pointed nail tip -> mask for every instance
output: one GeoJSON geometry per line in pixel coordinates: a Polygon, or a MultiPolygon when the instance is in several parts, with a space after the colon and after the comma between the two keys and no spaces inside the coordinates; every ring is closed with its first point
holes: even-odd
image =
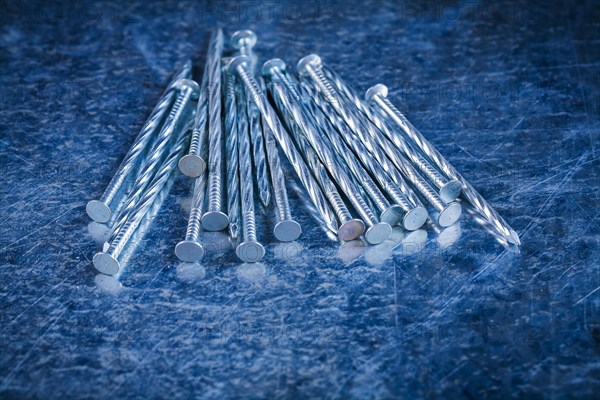
{"type": "Polygon", "coordinates": [[[521,244],[521,242],[519,236],[517,232],[511,229],[510,232],[509,242],[518,246],[522,245],[521,244]]]}

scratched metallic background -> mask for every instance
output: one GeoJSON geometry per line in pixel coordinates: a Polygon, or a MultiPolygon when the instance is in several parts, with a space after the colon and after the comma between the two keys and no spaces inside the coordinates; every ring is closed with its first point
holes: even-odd
{"type": "Polygon", "coordinates": [[[363,398],[404,397],[591,397],[600,390],[599,160],[600,8],[599,1],[441,2],[340,2],[246,3],[135,2],[130,5],[92,2],[1,2],[0,27],[0,166],[0,397],[171,397],[308,397],[363,398]],[[271,243],[272,212],[261,213],[259,237],[268,244],[264,264],[240,265],[222,232],[204,235],[207,253],[201,265],[179,264],[172,250],[184,233],[191,181],[180,176],[150,229],[119,280],[96,274],[91,262],[98,232],[85,215],[84,203],[99,196],[159,96],[174,66],[189,56],[195,61],[195,77],[199,80],[210,28],[220,21],[229,34],[239,28],[255,29],[260,41],[256,50],[263,61],[276,55],[291,64],[310,52],[316,52],[361,92],[377,82],[389,85],[393,101],[520,233],[523,244],[519,252],[501,246],[467,215],[450,231],[395,232],[394,239],[376,247],[331,242],[320,232],[288,167],[293,209],[305,229],[300,241],[290,244],[271,243]]]}

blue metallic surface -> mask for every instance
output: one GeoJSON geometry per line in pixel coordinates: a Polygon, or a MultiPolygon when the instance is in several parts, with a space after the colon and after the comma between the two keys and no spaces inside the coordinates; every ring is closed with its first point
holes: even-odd
{"type": "Polygon", "coordinates": [[[19,2],[0,3],[0,96],[0,397],[56,398],[75,397],[259,398],[520,397],[536,398],[591,397],[600,390],[600,283],[599,258],[600,7],[597,1],[561,2],[341,2],[278,3],[164,2],[159,3],[19,2]],[[274,210],[257,208],[259,239],[268,244],[263,264],[240,264],[225,233],[204,232],[206,254],[201,264],[181,264],[174,255],[174,245],[184,236],[192,181],[180,175],[144,240],[118,279],[96,274],[91,262],[103,232],[85,216],[85,203],[101,194],[155,103],[176,65],[191,56],[199,80],[208,41],[208,29],[219,21],[229,34],[238,29],[253,28],[260,39],[255,50],[262,61],[277,56],[291,64],[313,51],[361,92],[380,81],[390,87],[390,98],[464,175],[520,234],[523,245],[519,250],[502,247],[465,213],[459,224],[444,231],[395,232],[392,240],[376,246],[330,241],[307,208],[308,201],[286,165],[294,217],[303,225],[302,239],[292,243],[273,243],[274,210]]]}

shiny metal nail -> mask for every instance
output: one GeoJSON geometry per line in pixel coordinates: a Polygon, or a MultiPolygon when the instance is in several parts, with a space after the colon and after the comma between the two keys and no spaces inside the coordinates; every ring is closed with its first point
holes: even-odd
{"type": "Polygon", "coordinates": [[[150,151],[154,138],[170,108],[176,95],[175,85],[182,79],[190,79],[192,63],[188,60],[176,73],[148,118],[122,162],[99,200],[93,200],[87,203],[86,211],[92,220],[102,223],[108,222],[118,213],[117,209],[129,192],[126,182],[131,180],[145,160],[145,156],[150,151]]]}
{"type": "Polygon", "coordinates": [[[462,184],[462,197],[469,202],[480,215],[487,220],[502,237],[510,243],[520,245],[520,239],[517,233],[476,190],[436,149],[408,120],[382,93],[373,97],[373,101],[381,108],[382,112],[395,122],[412,142],[417,147],[447,176],[457,180],[462,184]]]}
{"type": "MultiPolygon", "coordinates": [[[[453,202],[446,204],[435,190],[425,180],[405,157],[386,140],[382,137],[378,128],[365,119],[367,118],[351,110],[340,95],[334,89],[331,82],[322,72],[320,58],[314,54],[299,60],[298,69],[300,74],[310,76],[318,90],[325,94],[324,96],[359,138],[366,143],[371,143],[373,148],[379,147],[389,155],[392,162],[404,176],[437,211],[436,222],[441,226],[448,226],[456,222],[460,217],[462,210],[459,203],[453,202]]],[[[385,125],[380,128],[385,129],[385,125]]]]}
{"type": "Polygon", "coordinates": [[[207,189],[208,191],[207,210],[203,215],[201,220],[203,228],[209,231],[217,231],[225,229],[229,222],[228,216],[223,211],[223,187],[224,181],[223,176],[222,149],[223,144],[222,137],[222,125],[221,114],[222,110],[221,75],[221,57],[223,49],[223,34],[221,29],[218,29],[215,40],[215,52],[210,54],[216,59],[211,60],[210,68],[207,72],[209,85],[208,136],[209,144],[208,185],[207,189]]]}
{"type": "Polygon", "coordinates": [[[208,144],[208,104],[209,92],[214,88],[210,87],[212,83],[209,72],[219,67],[221,62],[220,56],[221,56],[223,44],[222,33],[218,28],[211,32],[204,70],[200,87],[200,92],[189,152],[179,162],[179,169],[185,175],[191,177],[199,177],[206,170],[207,162],[206,155],[202,156],[202,154],[208,154],[204,150],[208,144]]]}
{"type": "Polygon", "coordinates": [[[368,227],[364,234],[367,242],[371,244],[378,244],[387,239],[391,233],[391,228],[389,224],[379,221],[361,194],[361,189],[355,185],[353,180],[339,163],[334,153],[319,137],[317,128],[308,117],[301,105],[300,95],[293,89],[293,84],[285,74],[285,63],[278,58],[267,62],[263,68],[263,73],[271,78],[274,98],[282,112],[289,114],[293,122],[290,126],[290,130],[294,135],[296,142],[305,154],[311,147],[327,170],[344,193],[349,201],[368,227]]]}
{"type": "Polygon", "coordinates": [[[280,145],[282,149],[313,202],[328,229],[336,233],[338,228],[335,216],[331,210],[320,188],[300,155],[293,144],[274,111],[269,104],[258,84],[249,71],[247,65],[248,61],[247,57],[241,56],[233,59],[229,62],[228,70],[240,77],[247,91],[259,109],[266,123],[280,145]]]}
{"type": "Polygon", "coordinates": [[[201,219],[203,202],[205,195],[207,177],[205,171],[200,176],[195,179],[193,190],[191,211],[188,220],[186,231],[185,239],[177,244],[175,248],[175,254],[181,261],[188,262],[195,262],[201,259],[204,254],[204,248],[200,242],[201,219]]]}
{"type": "Polygon", "coordinates": [[[191,80],[181,79],[176,86],[178,92],[174,104],[168,115],[167,119],[164,123],[151,151],[141,172],[137,177],[122,209],[112,229],[115,234],[128,222],[130,212],[137,207],[139,200],[145,193],[156,172],[161,166],[165,156],[169,154],[169,151],[173,141],[173,137],[178,137],[181,133],[180,124],[184,122],[189,122],[186,117],[186,111],[190,108],[189,106],[192,101],[198,98],[199,88],[198,84],[191,80]]]}
{"type": "Polygon", "coordinates": [[[269,179],[269,174],[266,157],[264,141],[262,132],[260,112],[252,100],[246,96],[248,117],[249,131],[251,139],[254,165],[256,173],[256,177],[259,194],[262,203],[266,208],[270,203],[271,186],[269,179]]]}
{"type": "Polygon", "coordinates": [[[238,141],[238,152],[240,185],[241,207],[241,232],[243,240],[236,248],[236,254],[242,261],[249,262],[257,262],[264,257],[265,251],[264,247],[257,241],[255,215],[252,164],[246,100],[242,97],[238,97],[236,115],[238,123],[238,129],[237,133],[238,141]]]}
{"type": "Polygon", "coordinates": [[[105,251],[95,254],[93,258],[93,263],[96,269],[105,274],[114,275],[120,272],[123,267],[123,259],[124,251],[129,242],[147,213],[170,180],[180,158],[189,145],[190,136],[184,133],[180,135],[175,145],[168,151],[168,155],[156,173],[147,189],[131,211],[127,220],[120,230],[114,232],[105,249],[105,251]]]}
{"type": "MultiPolygon", "coordinates": [[[[273,197],[275,202],[276,222],[273,231],[275,238],[280,241],[285,242],[293,241],[299,238],[302,232],[300,224],[292,218],[292,217],[285,180],[275,139],[268,126],[261,114],[261,126],[266,146],[265,151],[267,158],[271,177],[273,197]]],[[[262,91],[265,92],[264,82],[260,76],[257,80],[262,91]]]]}
{"type": "Polygon", "coordinates": [[[238,145],[238,129],[235,78],[233,75],[224,70],[223,75],[225,79],[225,115],[226,149],[227,201],[227,206],[229,221],[229,232],[230,236],[234,241],[237,240],[240,228],[240,197],[239,174],[238,145]]]}

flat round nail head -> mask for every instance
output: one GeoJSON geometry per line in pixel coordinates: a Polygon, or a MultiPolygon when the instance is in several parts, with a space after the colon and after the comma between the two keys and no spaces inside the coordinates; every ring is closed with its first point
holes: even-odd
{"type": "Polygon", "coordinates": [[[267,61],[263,64],[262,71],[263,75],[268,76],[270,76],[273,70],[274,69],[278,69],[282,71],[286,71],[286,65],[284,61],[278,58],[274,58],[267,61]]]}
{"type": "Polygon", "coordinates": [[[265,249],[260,243],[252,241],[243,242],[236,247],[236,254],[241,261],[252,263],[257,262],[263,258],[265,253],[265,249]]]}
{"type": "Polygon", "coordinates": [[[206,162],[200,156],[188,154],[181,158],[178,163],[179,168],[182,173],[186,176],[194,178],[199,177],[205,171],[206,167],[206,162]]]}
{"type": "Polygon", "coordinates": [[[456,202],[451,202],[453,203],[448,204],[445,209],[440,212],[438,216],[438,225],[445,227],[449,226],[455,223],[460,217],[462,213],[462,208],[460,204],[456,202]]]}
{"type": "Polygon", "coordinates": [[[112,215],[110,208],[104,203],[100,201],[96,200],[92,200],[87,203],[86,207],[86,211],[89,217],[93,220],[100,223],[105,223],[109,221],[112,215]]]}
{"type": "Polygon", "coordinates": [[[364,235],[365,239],[368,243],[373,245],[381,243],[387,239],[388,239],[392,232],[392,229],[390,225],[384,222],[380,222],[367,229],[364,235]]]}
{"type": "Polygon", "coordinates": [[[218,211],[209,211],[204,214],[201,219],[201,223],[203,228],[208,231],[219,231],[224,229],[228,226],[229,222],[228,216],[222,212],[218,211]]]}
{"type": "Polygon", "coordinates": [[[398,205],[392,205],[380,214],[380,218],[381,222],[385,222],[391,226],[395,226],[399,224],[402,219],[403,213],[402,208],[398,205]]]}
{"type": "Polygon", "coordinates": [[[181,91],[185,89],[191,89],[192,91],[192,97],[194,100],[198,99],[200,90],[198,83],[190,79],[180,79],[175,83],[174,87],[178,90],[181,91]]]}
{"type": "Polygon", "coordinates": [[[419,206],[412,209],[406,213],[404,217],[402,222],[405,229],[411,231],[416,230],[420,228],[424,225],[427,220],[428,216],[428,211],[423,207],[419,206]]]}
{"type": "Polygon", "coordinates": [[[338,236],[341,240],[346,241],[354,240],[359,238],[363,234],[365,230],[365,225],[363,221],[359,219],[355,219],[348,221],[341,225],[338,229],[338,236]]]}
{"type": "Polygon", "coordinates": [[[248,64],[249,63],[249,59],[247,56],[241,55],[240,56],[232,57],[226,65],[226,70],[230,73],[236,74],[236,68],[240,65],[248,64]]]}
{"type": "Polygon", "coordinates": [[[368,89],[365,94],[365,99],[367,102],[371,102],[371,101],[375,95],[378,95],[384,98],[386,98],[388,94],[388,87],[382,84],[377,84],[368,89]]]}
{"type": "Polygon", "coordinates": [[[439,194],[442,199],[447,203],[449,203],[457,199],[460,194],[462,190],[462,184],[457,180],[450,180],[440,189],[439,194]]]}
{"type": "Polygon", "coordinates": [[[296,69],[300,76],[304,75],[306,73],[306,69],[308,65],[310,65],[314,67],[319,67],[321,64],[321,59],[318,55],[314,54],[311,54],[304,57],[298,61],[296,69]]]}
{"type": "Polygon", "coordinates": [[[200,243],[193,241],[181,241],[176,245],[175,249],[175,253],[178,258],[182,261],[187,262],[195,262],[199,260],[203,257],[204,253],[204,249],[200,243]]]}
{"type": "Polygon", "coordinates": [[[120,262],[115,258],[107,253],[101,252],[94,255],[93,260],[94,267],[100,272],[107,275],[114,275],[118,273],[120,269],[120,262]]]}
{"type": "Polygon", "coordinates": [[[277,240],[284,242],[288,242],[296,240],[301,235],[302,231],[300,224],[298,222],[291,220],[285,220],[277,223],[274,228],[274,235],[277,240]]]}
{"type": "Polygon", "coordinates": [[[257,41],[257,36],[253,31],[249,30],[240,30],[233,33],[231,37],[231,44],[233,48],[238,49],[242,47],[245,44],[247,47],[252,48],[254,47],[257,41]]]}

